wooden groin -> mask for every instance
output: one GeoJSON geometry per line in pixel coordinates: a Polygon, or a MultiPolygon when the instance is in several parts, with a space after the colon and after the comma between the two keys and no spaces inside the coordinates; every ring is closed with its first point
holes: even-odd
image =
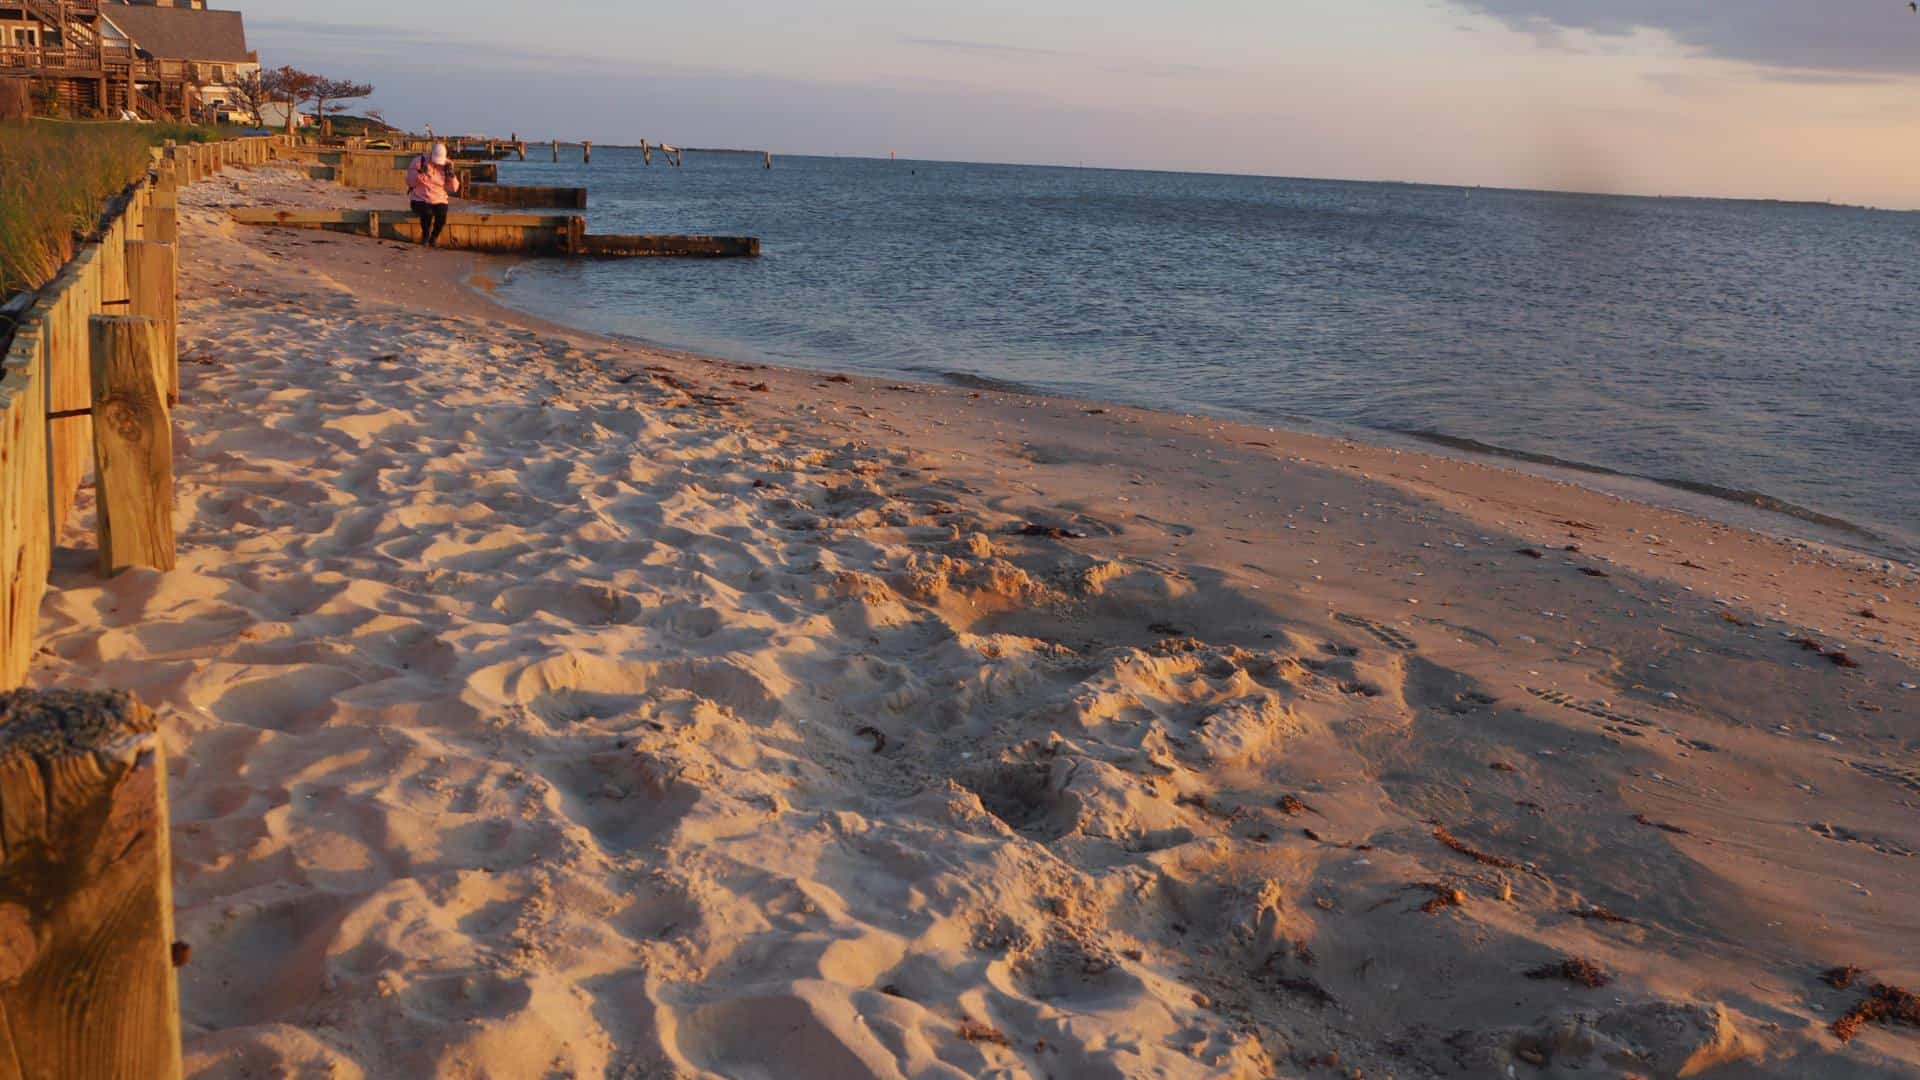
{"type": "MultiPolygon", "coordinates": [[[[281,151],[282,158],[307,167],[310,176],[360,190],[395,192],[407,192],[406,170],[419,151],[374,151],[294,146],[281,151]]],[[[498,182],[498,164],[490,161],[454,162],[454,167],[463,187],[498,182]]]]}
{"type": "Polygon", "coordinates": [[[460,197],[468,201],[486,204],[528,208],[555,209],[586,209],[588,204],[588,189],[575,187],[510,185],[477,183],[462,189],[460,197]]]}
{"type": "Polygon", "coordinates": [[[450,151],[455,160],[472,161],[497,161],[516,156],[523,162],[526,158],[526,144],[520,141],[516,135],[508,140],[466,137],[449,140],[450,151]]]}
{"type": "MultiPolygon", "coordinates": [[[[754,257],[760,255],[760,240],[752,237],[670,236],[595,236],[586,234],[584,217],[568,213],[487,213],[451,212],[440,245],[450,249],[512,254],[619,257],[667,256],[678,257],[754,257]]],[[[234,221],[244,225],[314,229],[379,239],[419,242],[419,227],[411,212],[404,211],[346,210],[304,210],[269,208],[237,208],[229,211],[234,221]]]]}
{"type": "Polygon", "coordinates": [[[579,238],[579,248],[574,254],[603,257],[678,257],[711,258],[755,257],[760,256],[760,240],[750,237],[635,235],[585,235],[579,238]]]}
{"type": "Polygon", "coordinates": [[[0,1077],[144,1078],[175,1080],[183,1074],[177,969],[191,951],[174,939],[165,758],[155,716],[127,693],[19,689],[29,671],[54,546],[88,473],[94,477],[99,572],[105,577],[136,566],[166,571],[174,564],[171,404],[180,398],[177,365],[178,188],[233,166],[265,164],[282,144],[279,137],[159,148],[153,168],[110,201],[98,226],[52,282],[0,308],[0,682],[0,897],[0,1077]]]}

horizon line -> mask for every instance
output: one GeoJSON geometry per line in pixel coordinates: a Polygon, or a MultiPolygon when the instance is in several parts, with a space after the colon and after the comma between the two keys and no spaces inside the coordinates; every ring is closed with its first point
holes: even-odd
{"type": "MultiPolygon", "coordinates": [[[[1920,207],[1902,208],[1824,200],[1757,195],[1678,194],[1461,183],[1440,181],[1266,173],[1225,169],[1184,169],[1023,161],[993,161],[956,158],[889,156],[859,153],[822,154],[789,152],[756,148],[679,146],[683,153],[774,155],[779,157],[914,162],[929,164],[1138,173],[1164,175],[1209,176],[1319,183],[1373,184],[1441,189],[1476,190],[1502,193],[1558,195],[1579,197],[1753,203],[1897,214],[1920,213],[1920,207]]],[[[600,149],[639,150],[639,144],[593,140],[563,139],[561,145],[578,145],[588,140],[600,149]]],[[[551,140],[523,140],[526,145],[550,145],[551,140]]],[[[478,139],[482,136],[452,136],[478,139]]]]}

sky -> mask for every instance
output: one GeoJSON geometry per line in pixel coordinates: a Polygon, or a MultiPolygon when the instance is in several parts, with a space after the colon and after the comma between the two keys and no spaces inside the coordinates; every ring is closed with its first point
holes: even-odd
{"type": "Polygon", "coordinates": [[[702,0],[698,3],[489,0],[224,0],[245,10],[251,42],[268,66],[288,64],[377,86],[371,105],[403,128],[615,143],[654,142],[819,154],[1165,169],[1632,193],[1810,199],[1920,209],[1920,18],[1901,0],[972,0],[966,4],[881,0],[702,0]]]}

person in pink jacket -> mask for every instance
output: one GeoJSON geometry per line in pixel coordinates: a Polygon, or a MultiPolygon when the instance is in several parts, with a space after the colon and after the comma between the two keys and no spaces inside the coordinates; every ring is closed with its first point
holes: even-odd
{"type": "Polygon", "coordinates": [[[460,190],[460,180],[450,163],[447,147],[442,143],[435,143],[430,152],[418,156],[411,162],[407,171],[407,181],[412,209],[419,221],[422,244],[435,247],[446,224],[450,198],[460,190]]]}

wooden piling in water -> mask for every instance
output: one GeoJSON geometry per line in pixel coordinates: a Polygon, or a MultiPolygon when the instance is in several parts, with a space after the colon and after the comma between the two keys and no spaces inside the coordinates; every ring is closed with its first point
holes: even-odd
{"type": "Polygon", "coordinates": [[[160,324],[149,318],[93,315],[90,322],[91,401],[95,455],[96,521],[101,576],[110,577],[135,566],[171,571],[175,564],[171,427],[160,368],[164,345],[160,324]]]}
{"type": "Polygon", "coordinates": [[[590,165],[591,161],[592,148],[593,144],[590,140],[583,142],[583,164],[590,165]]]}
{"type": "Polygon", "coordinates": [[[183,1070],[175,961],[165,760],[154,715],[125,692],[15,691],[0,698],[0,981],[0,1073],[25,1078],[144,1078],[178,1080],[183,1070]]]}

